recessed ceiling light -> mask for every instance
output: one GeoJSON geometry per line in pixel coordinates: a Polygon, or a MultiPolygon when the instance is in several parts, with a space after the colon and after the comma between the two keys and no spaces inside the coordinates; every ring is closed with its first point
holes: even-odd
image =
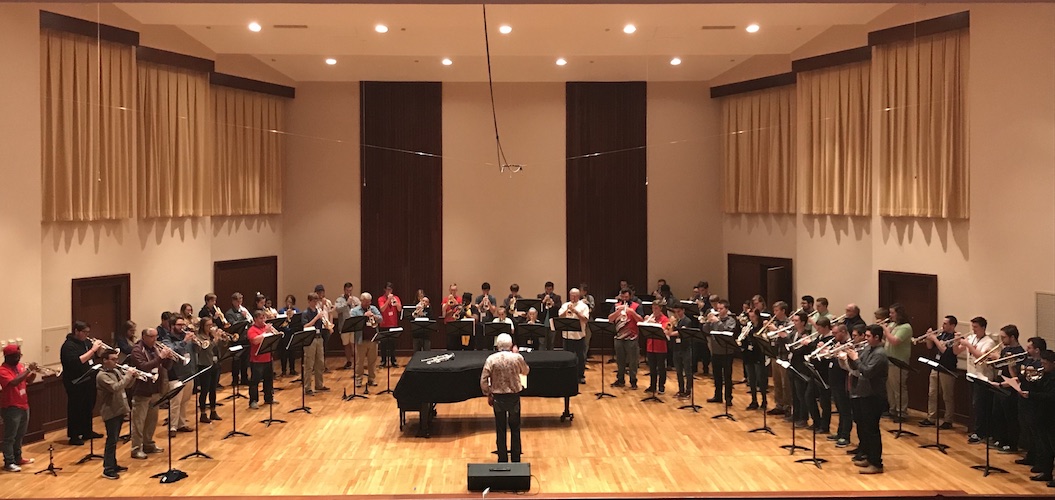
{"type": "Polygon", "coordinates": [[[623,29],[624,33],[628,34],[632,34],[636,31],[636,27],[632,24],[626,24],[623,29]]]}
{"type": "Polygon", "coordinates": [[[453,63],[453,61],[449,58],[445,58],[441,61],[443,65],[448,66],[452,65],[453,63]]]}
{"type": "Polygon", "coordinates": [[[559,66],[563,66],[567,64],[567,61],[563,58],[559,58],[556,60],[556,64],[559,66]]]}
{"type": "Polygon", "coordinates": [[[375,31],[379,33],[387,33],[389,29],[386,25],[381,24],[377,24],[375,27],[375,31]]]}
{"type": "Polygon", "coordinates": [[[333,65],[337,64],[337,60],[334,58],[327,58],[325,61],[327,65],[333,65]]]}
{"type": "Polygon", "coordinates": [[[748,33],[754,33],[758,32],[760,28],[758,24],[750,24],[745,28],[748,33]]]}
{"type": "Polygon", "coordinates": [[[670,64],[674,66],[680,65],[682,61],[680,58],[676,57],[675,57],[670,60],[670,64]]]}
{"type": "Polygon", "coordinates": [[[499,32],[503,34],[508,34],[512,32],[512,27],[509,25],[501,25],[499,28],[499,32]]]}
{"type": "Polygon", "coordinates": [[[248,28],[250,31],[255,32],[260,32],[262,28],[260,24],[254,21],[249,23],[248,28]]]}

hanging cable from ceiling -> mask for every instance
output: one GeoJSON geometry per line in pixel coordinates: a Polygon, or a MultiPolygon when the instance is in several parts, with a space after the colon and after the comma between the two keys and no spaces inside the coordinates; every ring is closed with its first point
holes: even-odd
{"type": "Polygon", "coordinates": [[[497,156],[500,172],[504,172],[508,170],[512,173],[523,171],[523,165],[515,164],[509,164],[507,160],[502,146],[497,119],[497,114],[494,95],[492,68],[489,44],[489,33],[487,21],[486,4],[482,4],[483,24],[485,39],[485,50],[487,66],[488,81],[493,122],[496,144],[497,156]]]}

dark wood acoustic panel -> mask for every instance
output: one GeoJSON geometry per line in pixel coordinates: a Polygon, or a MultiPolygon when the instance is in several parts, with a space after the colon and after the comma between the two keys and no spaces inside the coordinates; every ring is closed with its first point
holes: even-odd
{"type": "Polygon", "coordinates": [[[791,306],[791,310],[797,309],[799,303],[793,295],[793,259],[774,257],[734,254],[727,254],[728,298],[733,310],[740,311],[742,303],[757,294],[765,298],[768,307],[778,301],[785,301],[791,306]]]}
{"type": "Polygon", "coordinates": [[[970,28],[970,11],[961,12],[917,22],[869,32],[868,37],[869,46],[912,40],[917,38],[960,29],[970,28]]]}
{"type": "MultiPolygon", "coordinates": [[[[283,304],[284,297],[277,297],[277,256],[265,256],[267,257],[252,258],[214,262],[214,271],[213,290],[217,295],[217,305],[225,312],[231,308],[231,295],[236,292],[242,293],[244,297],[244,306],[248,309],[252,310],[255,294],[259,292],[272,299],[275,304],[283,304]]],[[[196,304],[195,309],[200,308],[200,304],[196,304]]],[[[200,296],[197,300],[204,300],[200,296]]],[[[174,304],[174,308],[180,304],[174,304]]]]}
{"type": "MultiPolygon", "coordinates": [[[[879,287],[878,294],[880,307],[888,307],[896,302],[904,305],[914,336],[920,336],[933,327],[936,331],[941,324],[938,318],[938,277],[934,275],[888,271],[880,270],[878,275],[879,287]]],[[[918,357],[929,355],[925,344],[912,346],[911,364],[917,367],[917,371],[909,374],[907,379],[909,407],[921,411],[927,410],[930,371],[921,366],[915,361],[918,357]]],[[[862,311],[862,316],[867,320],[872,320],[874,316],[868,311],[862,311]]],[[[961,412],[969,407],[959,406],[961,412]]],[[[968,317],[960,321],[969,321],[968,317]]]]}
{"type": "MultiPolygon", "coordinates": [[[[395,292],[407,306],[414,304],[416,290],[421,288],[437,305],[445,293],[442,284],[443,217],[442,204],[442,85],[437,82],[361,82],[361,223],[362,237],[361,260],[362,284],[356,284],[356,290],[369,291],[377,298],[386,282],[393,282],[395,292]]],[[[402,350],[411,349],[411,335],[402,335],[396,347],[402,350]]],[[[445,345],[438,334],[433,345],[439,348],[445,345]]]]}
{"type": "MultiPolygon", "coordinates": [[[[112,346],[116,345],[114,336],[124,332],[123,323],[130,319],[130,274],[72,279],[71,284],[71,332],[73,321],[87,321],[91,327],[91,336],[112,346]]],[[[158,320],[158,318],[141,318],[138,322],[158,320]]]]}
{"type": "Polygon", "coordinates": [[[646,104],[647,88],[645,82],[567,82],[566,87],[566,157],[567,282],[571,287],[585,281],[595,290],[608,292],[623,278],[635,285],[640,293],[647,293],[647,197],[646,104]]]}

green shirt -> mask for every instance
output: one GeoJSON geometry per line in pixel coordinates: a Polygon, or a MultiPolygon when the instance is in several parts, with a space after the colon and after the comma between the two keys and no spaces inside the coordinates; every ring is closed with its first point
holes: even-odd
{"type": "Polygon", "coordinates": [[[890,333],[900,341],[897,346],[892,345],[889,341],[885,341],[885,348],[887,355],[908,363],[911,356],[913,331],[909,323],[895,325],[890,333]]]}

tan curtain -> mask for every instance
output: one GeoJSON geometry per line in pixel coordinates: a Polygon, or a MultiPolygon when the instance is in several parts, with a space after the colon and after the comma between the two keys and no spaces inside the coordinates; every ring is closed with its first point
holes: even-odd
{"type": "Polygon", "coordinates": [[[131,217],[131,202],[134,167],[135,93],[136,62],[133,47],[60,32],[41,30],[42,134],[42,221],[88,221],[131,217]]]}
{"type": "Polygon", "coordinates": [[[207,121],[209,101],[208,74],[164,65],[141,62],[139,66],[138,99],[140,109],[139,126],[139,156],[137,197],[140,218],[204,216],[212,214],[213,176],[207,153],[207,121]]]}
{"type": "Polygon", "coordinates": [[[723,210],[727,213],[759,213],[782,214],[794,213],[794,140],[792,114],[793,110],[794,86],[786,86],[722,98],[723,131],[723,210]]]}
{"type": "Polygon", "coordinates": [[[215,143],[213,151],[216,168],[216,188],[213,192],[217,215],[247,215],[280,214],[282,209],[281,182],[284,159],[284,119],[285,99],[258,93],[222,87],[213,87],[214,130],[213,139],[215,143]]]}
{"type": "Polygon", "coordinates": [[[801,134],[798,178],[801,184],[801,212],[806,214],[846,215],[862,216],[871,214],[871,187],[869,89],[870,62],[866,61],[813,71],[798,73],[796,104],[799,130],[801,134]]]}
{"type": "Polygon", "coordinates": [[[968,34],[967,29],[918,38],[912,41],[875,46],[873,59],[876,64],[877,112],[882,112],[880,123],[880,215],[887,216],[932,217],[963,219],[969,217],[969,180],[967,114],[968,34]]]}

